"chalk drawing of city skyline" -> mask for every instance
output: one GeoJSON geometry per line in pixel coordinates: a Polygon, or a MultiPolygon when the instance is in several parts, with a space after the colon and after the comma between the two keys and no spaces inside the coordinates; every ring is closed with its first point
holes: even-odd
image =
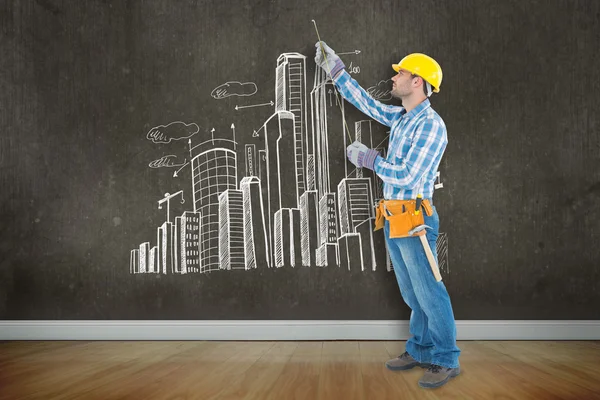
{"type": "MultiPolygon", "coordinates": [[[[231,138],[215,137],[215,129],[211,129],[211,139],[194,145],[195,136],[200,130],[197,124],[177,121],[150,129],[146,138],[156,143],[168,143],[174,140],[187,142],[189,154],[182,160],[171,154],[150,162],[149,168],[174,168],[173,178],[186,167],[191,168],[191,182],[173,195],[168,193],[158,201],[158,208],[166,208],[166,220],[157,230],[156,240],[137,244],[130,252],[129,273],[134,274],[172,274],[181,275],[264,268],[337,267],[344,270],[358,271],[393,270],[387,253],[385,265],[377,265],[376,251],[383,251],[386,247],[381,232],[373,232],[375,204],[383,197],[382,182],[371,170],[353,168],[345,159],[349,133],[345,120],[345,102],[323,70],[316,67],[312,89],[307,92],[306,71],[306,56],[298,53],[284,53],[277,58],[274,101],[260,105],[273,106],[273,113],[252,136],[261,139],[259,143],[244,143],[242,160],[238,160],[235,126],[231,125],[231,138]],[[189,208],[173,218],[169,213],[172,200],[185,204],[184,193],[192,193],[189,208]],[[331,168],[333,160],[345,160],[344,168],[331,168]],[[238,183],[239,162],[243,177],[238,183]]],[[[216,100],[231,96],[252,96],[257,90],[255,83],[228,82],[215,88],[210,95],[216,100]]],[[[354,123],[354,139],[380,150],[385,157],[387,145],[373,143],[373,120],[361,120],[354,123]]],[[[444,266],[447,266],[447,239],[444,234],[443,250],[444,266]]]]}

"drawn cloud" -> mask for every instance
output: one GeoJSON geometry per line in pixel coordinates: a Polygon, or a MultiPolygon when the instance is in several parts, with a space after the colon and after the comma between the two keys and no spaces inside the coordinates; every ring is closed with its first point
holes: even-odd
{"type": "Polygon", "coordinates": [[[174,167],[181,166],[181,164],[175,164],[174,162],[177,157],[176,155],[167,155],[160,158],[149,163],[149,167],[152,168],[170,167],[174,167]]]}
{"type": "Polygon", "coordinates": [[[258,91],[255,83],[249,82],[245,83],[235,82],[227,82],[215,88],[211,93],[211,96],[216,99],[223,99],[232,96],[250,96],[254,95],[258,91]]]}
{"type": "Polygon", "coordinates": [[[177,121],[166,125],[162,125],[152,128],[147,134],[147,139],[151,140],[155,143],[169,143],[173,140],[178,140],[190,138],[190,137],[199,132],[199,126],[195,123],[187,124],[183,122],[177,121]]]}
{"type": "Polygon", "coordinates": [[[381,81],[376,85],[368,88],[367,91],[374,99],[379,100],[392,100],[391,89],[392,91],[391,84],[391,79],[387,79],[389,80],[381,81]]]}

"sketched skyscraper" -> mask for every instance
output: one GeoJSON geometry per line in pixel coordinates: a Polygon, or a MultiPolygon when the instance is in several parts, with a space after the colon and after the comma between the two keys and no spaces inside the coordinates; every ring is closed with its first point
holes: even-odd
{"type": "Polygon", "coordinates": [[[338,244],[337,237],[340,232],[339,225],[340,214],[336,212],[336,197],[334,193],[339,182],[348,176],[348,163],[346,159],[347,136],[344,109],[344,100],[323,70],[319,69],[315,74],[313,88],[311,92],[311,111],[312,133],[315,150],[315,165],[316,185],[321,213],[319,224],[319,229],[321,233],[317,264],[323,266],[337,264],[338,244]]]}
{"type": "Polygon", "coordinates": [[[300,197],[305,190],[310,189],[307,185],[307,155],[312,154],[312,138],[307,133],[306,69],[306,57],[298,53],[285,53],[280,55],[277,61],[276,76],[275,99],[275,111],[288,111],[294,113],[294,164],[296,179],[296,204],[291,207],[297,207],[299,202],[300,197]]]}
{"type": "Polygon", "coordinates": [[[316,255],[316,266],[332,266],[338,264],[337,255],[337,243],[338,235],[337,224],[336,201],[334,193],[325,193],[319,201],[319,246],[316,255]]]}
{"type": "Polygon", "coordinates": [[[149,256],[150,248],[149,242],[145,242],[139,245],[139,271],[140,273],[144,273],[149,272],[148,269],[148,260],[149,256]]]}
{"type": "Polygon", "coordinates": [[[229,189],[236,189],[237,167],[237,160],[236,153],[232,150],[224,148],[215,148],[203,152],[192,158],[192,171],[194,212],[200,212],[201,216],[200,257],[200,263],[201,273],[219,270],[219,195],[229,189]]]}
{"type": "Polygon", "coordinates": [[[174,272],[174,268],[173,239],[173,224],[170,222],[164,222],[162,226],[157,229],[157,246],[159,257],[159,272],[165,274],[174,272]]]}
{"type": "Polygon", "coordinates": [[[240,184],[243,196],[243,211],[245,255],[245,270],[256,268],[260,265],[261,267],[268,266],[267,225],[261,191],[261,180],[254,176],[243,178],[240,184]]]}
{"type": "Polygon", "coordinates": [[[338,192],[341,236],[338,241],[338,250],[340,267],[346,267],[352,270],[356,268],[374,270],[376,265],[374,257],[374,241],[372,231],[373,227],[374,207],[371,182],[371,178],[348,178],[342,180],[338,186],[338,192]],[[357,258],[360,262],[356,263],[357,258]]]}
{"type": "Polygon", "coordinates": [[[201,217],[200,213],[194,213],[190,211],[185,211],[182,215],[175,218],[174,231],[174,241],[175,273],[183,274],[195,272],[200,272],[200,235],[201,229],[200,225],[201,217]]]}
{"type": "Polygon", "coordinates": [[[331,81],[321,69],[315,75],[314,86],[311,92],[312,132],[315,149],[315,172],[317,176],[316,187],[319,199],[325,194],[334,191],[340,181],[349,175],[349,167],[354,168],[347,160],[346,149],[348,145],[348,127],[345,121],[344,100],[331,81]]]}
{"type": "Polygon", "coordinates": [[[307,266],[316,265],[316,257],[317,249],[319,246],[318,240],[319,236],[319,220],[317,195],[317,191],[306,191],[300,198],[301,239],[302,263],[303,266],[307,266]]]}
{"type": "Polygon", "coordinates": [[[367,219],[374,217],[374,212],[373,197],[371,189],[371,180],[368,178],[349,178],[341,181],[338,186],[338,196],[340,220],[340,230],[341,234],[356,233],[356,228],[359,224],[367,219]]]}
{"type": "Polygon", "coordinates": [[[220,268],[225,270],[238,269],[245,269],[244,233],[243,194],[241,190],[229,189],[219,195],[219,252],[220,268]]]}
{"type": "Polygon", "coordinates": [[[274,240],[273,231],[274,214],[281,208],[296,208],[297,200],[296,174],[293,168],[286,167],[286,160],[293,149],[294,125],[294,114],[288,111],[276,111],[257,132],[258,136],[264,139],[265,150],[259,150],[259,174],[263,195],[264,210],[268,223],[267,232],[269,252],[269,267],[274,265],[272,261],[274,240]]]}
{"type": "Polygon", "coordinates": [[[130,273],[134,274],[135,273],[139,273],[141,272],[139,266],[139,249],[132,249],[130,252],[130,273]]]}
{"type": "Polygon", "coordinates": [[[362,265],[363,270],[370,270],[375,271],[377,264],[375,253],[375,240],[373,231],[375,224],[375,218],[369,218],[357,224],[354,231],[359,234],[361,238],[361,243],[362,265]]]}

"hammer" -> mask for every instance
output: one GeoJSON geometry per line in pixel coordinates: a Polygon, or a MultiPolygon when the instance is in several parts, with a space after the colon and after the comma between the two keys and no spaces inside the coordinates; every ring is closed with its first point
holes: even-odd
{"type": "Polygon", "coordinates": [[[426,225],[419,225],[407,233],[411,236],[415,235],[419,236],[422,244],[426,253],[430,266],[435,277],[438,282],[442,280],[438,267],[428,242],[426,238],[426,233],[425,229],[430,227],[426,225]]]}

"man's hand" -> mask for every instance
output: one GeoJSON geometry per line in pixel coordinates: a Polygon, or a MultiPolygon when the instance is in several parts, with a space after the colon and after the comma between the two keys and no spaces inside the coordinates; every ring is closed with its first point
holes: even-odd
{"type": "Polygon", "coordinates": [[[379,154],[378,150],[370,149],[360,142],[356,141],[347,147],[347,156],[350,161],[358,168],[364,167],[373,170],[374,168],[374,162],[379,154]]]}
{"type": "Polygon", "coordinates": [[[365,145],[357,141],[354,142],[347,147],[347,154],[348,158],[352,164],[359,168],[362,168],[362,162],[364,155],[368,149],[365,145]]]}
{"type": "Polygon", "coordinates": [[[324,42],[320,41],[315,44],[316,49],[315,64],[324,69],[327,74],[330,74],[330,77],[335,77],[339,72],[345,68],[345,65],[332,49],[324,42]],[[325,53],[324,55],[321,46],[324,48],[325,53]]]}

